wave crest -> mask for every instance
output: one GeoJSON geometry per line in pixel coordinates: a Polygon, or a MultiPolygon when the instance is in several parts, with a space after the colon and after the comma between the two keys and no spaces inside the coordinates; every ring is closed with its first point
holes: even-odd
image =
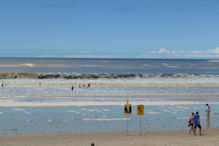
{"type": "Polygon", "coordinates": [[[126,73],[122,74],[72,74],[54,73],[0,73],[0,79],[13,79],[20,78],[39,79],[115,79],[120,78],[124,79],[135,78],[180,78],[197,77],[209,77],[214,76],[219,77],[219,75],[200,74],[124,74],[126,73]]]}

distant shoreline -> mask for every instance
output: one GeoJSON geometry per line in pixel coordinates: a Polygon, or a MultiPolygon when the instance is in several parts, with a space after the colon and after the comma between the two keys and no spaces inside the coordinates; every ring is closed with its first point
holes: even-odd
{"type": "Polygon", "coordinates": [[[38,56],[34,57],[21,57],[23,56],[16,57],[12,56],[6,57],[3,56],[1,57],[0,58],[4,58],[9,59],[7,58],[22,59],[107,59],[124,60],[128,59],[129,60],[219,60],[219,58],[185,58],[187,57],[183,58],[154,58],[156,57],[152,58],[139,58],[135,57],[137,58],[132,57],[134,58],[128,57],[73,57],[75,58],[69,57],[36,57],[38,56]]]}

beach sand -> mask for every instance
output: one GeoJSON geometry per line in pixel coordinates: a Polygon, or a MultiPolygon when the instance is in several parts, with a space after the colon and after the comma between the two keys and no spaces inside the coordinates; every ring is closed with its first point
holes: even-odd
{"type": "Polygon", "coordinates": [[[193,134],[189,135],[187,131],[183,130],[179,131],[166,131],[146,132],[142,132],[142,134],[140,137],[139,132],[130,132],[128,137],[126,132],[122,132],[100,133],[87,133],[69,134],[47,135],[23,135],[3,136],[5,135],[0,136],[0,146],[90,146],[92,142],[97,146],[215,146],[219,145],[219,129],[203,129],[203,136],[198,136],[200,135],[194,136],[193,134]]]}

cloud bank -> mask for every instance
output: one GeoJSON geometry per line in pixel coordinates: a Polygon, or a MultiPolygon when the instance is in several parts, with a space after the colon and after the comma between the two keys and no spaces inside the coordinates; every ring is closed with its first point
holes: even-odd
{"type": "Polygon", "coordinates": [[[136,57],[143,58],[171,58],[177,58],[182,59],[180,58],[191,59],[204,59],[215,58],[215,59],[219,58],[219,46],[218,48],[206,50],[207,51],[199,50],[189,50],[191,51],[180,50],[170,49],[162,48],[152,51],[149,53],[144,53],[140,55],[139,55],[136,57]]]}

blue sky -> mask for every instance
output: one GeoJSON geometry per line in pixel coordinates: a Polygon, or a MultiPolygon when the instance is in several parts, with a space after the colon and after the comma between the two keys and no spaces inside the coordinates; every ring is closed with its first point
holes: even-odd
{"type": "Polygon", "coordinates": [[[126,0],[0,0],[0,57],[91,57],[122,58],[219,58],[219,0],[126,0]]]}

